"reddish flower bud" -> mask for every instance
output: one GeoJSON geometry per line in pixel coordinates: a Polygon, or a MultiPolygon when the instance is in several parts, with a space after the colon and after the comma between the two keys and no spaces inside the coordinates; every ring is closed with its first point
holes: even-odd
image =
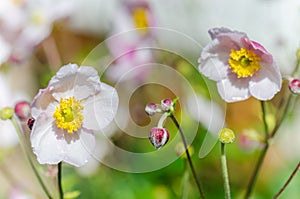
{"type": "Polygon", "coordinates": [[[158,149],[165,145],[167,142],[169,138],[169,132],[166,130],[168,129],[155,127],[153,128],[152,128],[149,135],[149,139],[153,146],[157,149],[158,149]]]}
{"type": "Polygon", "coordinates": [[[152,116],[156,113],[157,107],[158,106],[154,103],[148,103],[145,108],[146,113],[150,116],[152,116]]]}
{"type": "Polygon", "coordinates": [[[29,118],[27,122],[27,125],[30,130],[32,130],[33,124],[34,126],[35,119],[33,118],[29,118]]]}
{"type": "Polygon", "coordinates": [[[173,106],[173,102],[170,98],[166,98],[166,99],[161,100],[161,105],[163,110],[166,111],[171,110],[169,109],[173,106]]]}
{"type": "Polygon", "coordinates": [[[295,94],[300,94],[300,80],[298,79],[294,79],[288,83],[290,84],[288,85],[291,92],[295,94]]]}
{"type": "Polygon", "coordinates": [[[25,101],[20,101],[22,102],[19,102],[15,105],[14,110],[15,110],[15,114],[20,118],[18,119],[24,120],[28,118],[30,114],[30,106],[29,102],[25,101]]]}

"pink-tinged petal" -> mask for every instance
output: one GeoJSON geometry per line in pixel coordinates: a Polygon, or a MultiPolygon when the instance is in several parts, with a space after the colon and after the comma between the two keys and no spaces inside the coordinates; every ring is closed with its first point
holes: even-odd
{"type": "Polygon", "coordinates": [[[40,89],[39,92],[34,98],[31,104],[31,113],[32,117],[36,119],[42,112],[45,112],[50,114],[54,113],[55,109],[55,108],[58,103],[55,99],[51,94],[48,88],[44,89],[40,89]]]}
{"type": "Polygon", "coordinates": [[[228,65],[228,61],[231,47],[226,45],[224,45],[218,40],[214,40],[211,42],[204,48],[198,61],[200,64],[198,68],[201,73],[206,76],[210,79],[215,81],[219,81],[227,76],[228,65]]]}
{"type": "Polygon", "coordinates": [[[228,38],[239,45],[241,44],[239,44],[243,37],[244,38],[248,36],[245,33],[236,31],[233,31],[227,28],[212,28],[214,29],[210,29],[208,32],[213,40],[217,39],[219,40],[223,40],[224,38],[228,38]]]}
{"type": "Polygon", "coordinates": [[[245,37],[246,35],[245,33],[236,31],[233,31],[227,28],[223,27],[219,28],[213,28],[208,31],[208,32],[211,37],[211,39],[214,39],[219,37],[223,35],[227,35],[228,33],[228,35],[235,34],[239,36],[240,38],[240,36],[245,37]]]}
{"type": "Polygon", "coordinates": [[[252,96],[260,100],[269,100],[273,98],[276,93],[280,91],[282,83],[282,78],[278,68],[275,64],[271,65],[263,65],[263,66],[256,75],[254,75],[249,83],[249,89],[252,96]]]}
{"type": "Polygon", "coordinates": [[[101,91],[97,94],[93,96],[92,96],[82,103],[84,107],[83,112],[84,118],[83,123],[83,127],[88,128],[86,129],[99,130],[105,128],[113,119],[117,111],[118,105],[118,96],[116,90],[112,87],[102,82],[101,87],[101,91]]]}
{"type": "Polygon", "coordinates": [[[262,58],[262,62],[264,62],[268,64],[272,64],[273,62],[273,58],[271,54],[260,44],[254,41],[252,41],[248,38],[243,38],[242,41],[243,45],[248,49],[253,51],[255,54],[261,58],[262,58]]]}
{"type": "Polygon", "coordinates": [[[237,78],[235,74],[230,74],[228,77],[218,82],[217,81],[217,85],[218,91],[222,98],[227,102],[232,102],[241,101],[249,98],[250,97],[250,93],[248,88],[249,82],[249,78],[245,79],[246,78],[237,78]]]}
{"type": "Polygon", "coordinates": [[[81,100],[86,98],[100,90],[100,81],[98,73],[95,69],[91,67],[81,66],[79,67],[75,64],[70,64],[62,67],[57,73],[51,80],[49,84],[54,97],[58,100],[61,98],[65,98],[74,96],[76,99],[81,100]]]}

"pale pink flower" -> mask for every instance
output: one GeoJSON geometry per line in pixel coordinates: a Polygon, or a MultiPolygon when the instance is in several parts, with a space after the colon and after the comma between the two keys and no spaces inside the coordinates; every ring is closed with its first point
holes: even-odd
{"type": "Polygon", "coordinates": [[[219,93],[226,102],[233,102],[247,99],[252,96],[260,100],[270,100],[281,88],[281,83],[282,81],[280,71],[271,54],[262,46],[260,44],[249,39],[247,35],[243,32],[233,31],[226,28],[215,28],[208,30],[212,40],[207,46],[205,46],[199,59],[199,71],[210,79],[216,81],[219,93]]]}
{"type": "Polygon", "coordinates": [[[151,30],[151,27],[155,26],[155,19],[150,4],[144,0],[140,1],[124,0],[119,6],[119,10],[116,14],[112,23],[112,28],[111,35],[114,35],[105,41],[114,59],[114,62],[108,70],[107,75],[111,80],[115,81],[125,77],[137,77],[137,79],[143,78],[148,71],[142,70],[133,70],[139,66],[153,62],[154,57],[152,52],[149,48],[153,46],[154,40],[154,34],[151,30]],[[130,72],[130,75],[125,73],[130,72]]]}
{"type": "Polygon", "coordinates": [[[63,161],[75,166],[83,166],[88,160],[95,147],[95,140],[94,131],[100,130],[106,127],[113,119],[117,110],[118,102],[118,96],[114,88],[104,83],[100,82],[97,71],[91,67],[83,66],[78,67],[76,64],[70,64],[62,67],[50,81],[48,87],[40,90],[38,94],[34,99],[32,103],[32,116],[35,120],[30,137],[34,153],[37,155],[38,161],[42,164],[56,164],[63,161]]]}

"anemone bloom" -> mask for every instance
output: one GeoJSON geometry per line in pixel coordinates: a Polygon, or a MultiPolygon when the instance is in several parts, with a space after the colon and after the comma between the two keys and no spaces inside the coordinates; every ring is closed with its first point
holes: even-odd
{"type": "Polygon", "coordinates": [[[201,56],[199,59],[199,71],[209,78],[217,82],[217,86],[220,96],[227,102],[233,102],[247,99],[252,96],[260,100],[270,100],[281,88],[281,75],[279,69],[272,56],[263,46],[256,42],[250,40],[246,34],[242,32],[232,31],[226,28],[215,28],[208,30],[212,40],[203,50],[201,56]]]}
{"type": "Polygon", "coordinates": [[[70,64],[62,67],[50,81],[48,87],[40,90],[32,103],[32,116],[35,120],[30,137],[33,150],[37,157],[38,161],[42,164],[56,164],[63,161],[75,166],[82,166],[89,160],[89,154],[95,149],[95,140],[94,131],[103,129],[111,122],[115,115],[118,103],[118,97],[115,89],[108,85],[100,82],[97,71],[91,67],[83,66],[78,67],[76,64],[70,64]]]}

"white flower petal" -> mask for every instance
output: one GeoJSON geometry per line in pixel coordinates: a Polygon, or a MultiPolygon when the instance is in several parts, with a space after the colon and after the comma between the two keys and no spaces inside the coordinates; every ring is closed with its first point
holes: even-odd
{"type": "Polygon", "coordinates": [[[76,133],[71,134],[61,129],[57,128],[54,120],[47,117],[46,114],[41,114],[39,118],[35,122],[34,126],[32,130],[30,139],[34,152],[37,156],[39,163],[44,164],[56,164],[60,162],[60,161],[64,161],[70,164],[78,167],[84,165],[88,161],[90,154],[95,146],[95,140],[93,132],[89,130],[83,129],[80,130],[76,133]]]}
{"type": "Polygon", "coordinates": [[[113,119],[117,111],[118,105],[118,96],[116,90],[112,87],[102,82],[101,87],[101,91],[97,94],[96,95],[89,98],[84,102],[83,103],[84,108],[83,111],[84,118],[83,123],[83,127],[87,128],[88,129],[99,130],[105,128],[113,119]]]}
{"type": "Polygon", "coordinates": [[[249,78],[245,79],[246,78],[242,78],[238,79],[235,74],[230,74],[228,77],[218,82],[217,81],[217,86],[219,93],[223,99],[227,102],[234,102],[244,100],[249,98],[250,97],[250,93],[248,87],[249,82],[249,78]]]}
{"type": "Polygon", "coordinates": [[[281,75],[277,66],[275,65],[266,65],[261,68],[257,74],[252,77],[250,82],[249,83],[249,88],[251,95],[260,100],[269,100],[273,98],[276,93],[280,91],[282,82],[281,75]]]}
{"type": "Polygon", "coordinates": [[[75,64],[69,64],[64,66],[63,66],[51,80],[49,84],[54,97],[58,100],[61,98],[65,98],[74,96],[77,100],[81,100],[86,98],[94,94],[100,90],[100,81],[98,73],[95,69],[91,67],[81,66],[79,67],[75,64]]]}
{"type": "Polygon", "coordinates": [[[76,133],[71,134],[65,133],[65,137],[66,141],[61,143],[64,147],[64,154],[63,161],[64,161],[70,164],[78,167],[82,166],[87,163],[90,158],[90,157],[94,150],[95,146],[95,137],[93,131],[82,128],[76,133]]]}
{"type": "Polygon", "coordinates": [[[55,124],[54,119],[49,119],[46,114],[42,113],[36,120],[30,135],[30,139],[33,150],[33,151],[36,155],[39,162],[39,163],[44,164],[56,164],[62,160],[61,147],[58,143],[53,127],[55,124]]]}

